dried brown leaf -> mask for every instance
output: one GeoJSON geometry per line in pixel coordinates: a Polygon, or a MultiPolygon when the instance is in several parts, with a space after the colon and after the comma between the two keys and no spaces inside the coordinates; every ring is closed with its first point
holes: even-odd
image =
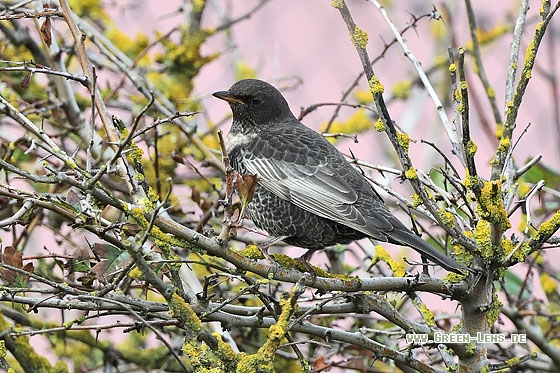
{"type": "Polygon", "coordinates": [[[187,163],[186,158],[182,153],[175,151],[174,150],[171,154],[171,158],[176,162],[181,164],[185,164],[187,163]]]}
{"type": "Polygon", "coordinates": [[[105,259],[107,258],[112,247],[112,246],[108,244],[98,243],[94,243],[92,247],[92,251],[94,252],[96,256],[100,258],[105,259]]]}
{"type": "Polygon", "coordinates": [[[258,179],[256,175],[245,174],[241,175],[236,173],[235,182],[237,193],[241,201],[241,207],[240,218],[244,217],[246,207],[253,197],[258,183],[258,179]]]}
{"type": "Polygon", "coordinates": [[[79,248],[78,248],[72,252],[71,256],[76,260],[78,261],[82,261],[91,259],[91,252],[89,248],[90,247],[84,246],[79,248]]]}
{"type": "Polygon", "coordinates": [[[107,260],[102,260],[95,265],[91,268],[91,272],[94,273],[97,280],[102,283],[107,283],[105,282],[110,281],[109,277],[110,277],[107,272],[110,266],[111,266],[111,262],[107,260]]]}
{"type": "Polygon", "coordinates": [[[196,186],[192,187],[191,198],[196,204],[200,205],[201,201],[201,196],[200,189],[196,186]]]}
{"type": "Polygon", "coordinates": [[[40,33],[43,40],[49,48],[52,44],[52,28],[51,21],[50,17],[46,17],[45,21],[42,24],[40,28],[40,33]]]}
{"type": "Polygon", "coordinates": [[[123,223],[122,229],[123,233],[128,236],[134,236],[138,234],[138,233],[142,231],[142,229],[138,224],[132,223],[125,223],[124,225],[123,223]]]}
{"type": "Polygon", "coordinates": [[[201,205],[201,208],[203,212],[205,212],[209,210],[213,205],[213,202],[211,198],[207,197],[208,198],[205,198],[201,205]]]}
{"type": "MultiPolygon", "coordinates": [[[[21,251],[16,250],[13,246],[6,246],[2,255],[2,262],[6,264],[23,270],[28,272],[33,273],[34,269],[34,265],[31,263],[27,263],[24,267],[23,263],[21,251]]],[[[0,268],[0,276],[6,283],[11,284],[15,282],[19,278],[23,278],[23,282],[26,283],[30,277],[26,276],[22,276],[8,269],[0,268]]]]}
{"type": "Polygon", "coordinates": [[[316,360],[313,365],[313,370],[316,371],[330,371],[331,366],[330,365],[325,363],[324,358],[323,356],[319,356],[316,360]]]}
{"type": "Polygon", "coordinates": [[[31,73],[28,73],[22,80],[20,84],[21,88],[25,89],[29,87],[30,82],[32,75],[31,73]]]}

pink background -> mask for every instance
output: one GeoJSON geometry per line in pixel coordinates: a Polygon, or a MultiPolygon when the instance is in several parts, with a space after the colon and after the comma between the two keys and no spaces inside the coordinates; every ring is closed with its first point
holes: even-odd
{"type": "MultiPolygon", "coordinates": [[[[362,68],[339,13],[325,0],[278,0],[269,2],[249,19],[236,24],[230,32],[234,47],[227,45],[223,33],[210,37],[202,50],[207,54],[222,51],[223,55],[202,69],[195,81],[195,96],[201,99],[206,115],[217,123],[229,112],[227,105],[211,96],[212,92],[229,88],[234,82],[233,67],[236,61],[242,61],[257,70],[257,77],[274,83],[283,78],[298,76],[304,83],[284,93],[294,113],[299,114],[300,108],[321,102],[337,102],[362,68]]],[[[557,169],[560,158],[557,118],[553,116],[553,108],[559,104],[543,73],[558,74],[558,64],[549,61],[560,61],[554,38],[549,35],[545,38],[531,82],[521,108],[515,139],[530,122],[529,132],[524,135],[515,152],[518,166],[538,154],[542,154],[544,163],[557,169]]],[[[442,164],[441,158],[430,148],[418,141],[423,138],[448,150],[449,142],[437,117],[433,105],[424,90],[416,88],[406,103],[397,101],[390,103],[389,109],[393,118],[417,143],[411,145],[411,156],[417,167],[427,172],[433,166],[442,164]]],[[[177,0],[147,0],[142,2],[116,3],[109,12],[118,26],[132,36],[142,31],[152,38],[154,29],[165,32],[178,23],[179,15],[171,15],[186,2],[177,0]]],[[[368,53],[373,60],[383,49],[385,42],[393,38],[385,22],[372,4],[362,1],[347,1],[358,26],[369,34],[368,53]]],[[[400,167],[384,134],[371,131],[359,136],[359,145],[346,140],[337,145],[344,153],[350,147],[357,157],[367,162],[392,167],[400,167]]],[[[505,67],[508,62],[511,35],[507,34],[483,48],[484,66],[497,96],[499,108],[504,108],[505,67]]],[[[432,66],[436,55],[447,56],[448,38],[436,42],[432,32],[437,21],[420,20],[417,28],[406,33],[405,38],[413,52],[426,68],[432,66]]],[[[374,69],[388,93],[395,82],[417,78],[412,66],[404,56],[399,46],[394,45],[374,69]]],[[[480,27],[487,30],[502,24],[513,25],[517,12],[518,2],[472,0],[480,27]]],[[[483,129],[473,105],[471,115],[471,136],[480,148],[476,156],[479,173],[483,177],[489,178],[489,163],[497,143],[483,129]]],[[[455,49],[470,39],[463,2],[450,0],[434,3],[439,10],[449,7],[452,20],[446,19],[444,30],[456,40],[455,49]]],[[[258,1],[215,1],[208,1],[208,10],[203,20],[203,27],[215,27],[223,23],[223,13],[234,19],[254,6],[258,1]]],[[[390,16],[399,29],[403,29],[411,19],[410,13],[418,15],[432,11],[432,3],[411,0],[392,2],[396,8],[389,9],[390,16]]],[[[480,100],[486,119],[492,119],[478,79],[472,71],[474,64],[471,58],[467,58],[470,95],[480,100]]],[[[319,109],[306,117],[303,122],[315,129],[331,117],[333,107],[319,109]]],[[[519,66],[523,61],[526,47],[535,27],[538,8],[536,4],[530,12],[526,34],[523,39],[519,66]]],[[[437,74],[432,81],[442,101],[449,92],[445,90],[447,77],[437,74]]],[[[411,194],[409,187],[375,173],[375,178],[397,188],[405,197],[411,194]]],[[[440,311],[455,312],[454,305],[447,303],[438,307],[440,311]]],[[[194,119],[202,131],[206,124],[204,115],[194,119]]],[[[354,112],[344,108],[338,120],[343,120],[354,112]]],[[[325,259],[318,255],[313,257],[313,264],[320,265],[325,259]]],[[[439,297],[423,295],[425,300],[438,301],[439,297]]],[[[393,248],[394,257],[403,253],[402,249],[393,248]]],[[[363,78],[359,87],[368,89],[363,78]]],[[[514,233],[518,216],[514,215],[514,229],[514,233]]]]}

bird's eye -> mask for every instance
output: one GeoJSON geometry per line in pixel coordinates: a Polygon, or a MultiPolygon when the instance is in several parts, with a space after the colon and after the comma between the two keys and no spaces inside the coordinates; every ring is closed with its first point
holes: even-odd
{"type": "Polygon", "coordinates": [[[257,106],[261,104],[262,102],[262,100],[258,98],[257,99],[256,97],[251,99],[251,104],[257,106]]]}

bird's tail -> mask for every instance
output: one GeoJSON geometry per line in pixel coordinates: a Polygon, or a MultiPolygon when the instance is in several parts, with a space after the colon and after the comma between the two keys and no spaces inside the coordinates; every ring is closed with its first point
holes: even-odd
{"type": "Polygon", "coordinates": [[[399,229],[399,227],[395,227],[391,232],[386,233],[389,239],[393,243],[409,246],[418,252],[424,257],[437,264],[443,268],[449,271],[460,274],[464,274],[470,269],[465,266],[458,263],[450,257],[444,254],[434,247],[413,233],[405,227],[402,227],[405,229],[399,229]]]}

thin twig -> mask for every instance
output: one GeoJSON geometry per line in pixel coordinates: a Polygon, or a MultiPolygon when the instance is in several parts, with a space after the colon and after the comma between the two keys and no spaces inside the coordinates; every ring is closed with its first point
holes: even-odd
{"type": "Polygon", "coordinates": [[[478,75],[483,85],[493,112],[495,123],[503,123],[502,118],[497,103],[496,96],[490,92],[494,92],[490,84],[483,64],[482,57],[478,40],[476,20],[472,6],[471,0],[465,0],[470,31],[473,48],[473,54],[477,68],[478,75]]]}

